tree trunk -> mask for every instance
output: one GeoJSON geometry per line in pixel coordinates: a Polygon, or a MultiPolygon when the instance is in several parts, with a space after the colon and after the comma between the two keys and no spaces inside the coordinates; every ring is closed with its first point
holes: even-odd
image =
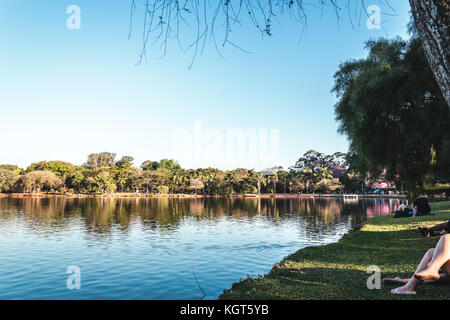
{"type": "Polygon", "coordinates": [[[417,28],[428,60],[440,88],[448,105],[450,106],[450,0],[410,0],[411,9],[415,24],[417,28]]]}

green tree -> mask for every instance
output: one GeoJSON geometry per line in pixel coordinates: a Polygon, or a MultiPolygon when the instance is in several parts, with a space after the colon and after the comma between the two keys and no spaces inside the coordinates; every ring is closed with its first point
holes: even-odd
{"type": "Polygon", "coordinates": [[[133,157],[129,156],[123,156],[120,160],[116,162],[116,166],[121,167],[125,167],[129,168],[132,167],[134,159],[133,157]]]}
{"type": "Polygon", "coordinates": [[[195,192],[196,195],[199,191],[203,190],[205,186],[202,180],[201,179],[193,178],[191,179],[190,180],[190,184],[189,189],[194,190],[195,192]]]}
{"type": "Polygon", "coordinates": [[[306,190],[306,186],[305,182],[304,177],[300,172],[291,171],[290,174],[290,181],[291,179],[289,190],[291,191],[289,192],[300,193],[306,190]]]}
{"type": "Polygon", "coordinates": [[[287,191],[290,185],[291,181],[291,176],[289,172],[284,170],[279,170],[281,171],[277,172],[278,179],[278,183],[279,183],[284,194],[287,191]]]}
{"type": "Polygon", "coordinates": [[[338,178],[343,186],[343,188],[345,191],[350,193],[361,192],[363,187],[365,186],[365,180],[363,176],[360,173],[352,171],[347,171],[345,174],[338,178]]]}
{"type": "Polygon", "coordinates": [[[74,191],[79,192],[77,193],[82,192],[83,189],[85,189],[85,177],[86,169],[80,167],[76,167],[69,175],[66,181],[67,186],[74,189],[74,191]]]}
{"type": "Polygon", "coordinates": [[[162,170],[158,169],[159,170],[148,171],[144,171],[143,183],[143,187],[145,188],[147,192],[152,192],[157,191],[158,187],[161,186],[167,186],[169,185],[171,176],[170,175],[166,170],[162,170]]]}
{"type": "Polygon", "coordinates": [[[85,165],[86,168],[88,168],[92,170],[97,170],[98,166],[98,162],[99,156],[97,153],[91,153],[88,157],[88,159],[85,165]]]}
{"type": "Polygon", "coordinates": [[[263,174],[254,170],[250,170],[248,179],[250,184],[254,185],[256,188],[256,193],[259,194],[261,193],[261,189],[263,185],[264,187],[266,183],[266,179],[263,174]]]}
{"type": "Polygon", "coordinates": [[[165,195],[169,193],[169,188],[168,186],[160,185],[162,186],[158,186],[157,189],[158,193],[161,194],[165,195]]]}
{"type": "Polygon", "coordinates": [[[13,172],[18,175],[22,173],[24,170],[16,165],[6,164],[2,164],[1,166],[0,164],[0,169],[7,170],[13,172]]]}
{"type": "Polygon", "coordinates": [[[144,190],[145,190],[144,183],[143,185],[144,179],[144,172],[141,168],[137,168],[133,167],[131,169],[130,167],[129,178],[129,187],[131,191],[136,192],[140,192],[144,190]]]}
{"type": "Polygon", "coordinates": [[[36,162],[31,164],[26,168],[25,173],[28,173],[34,171],[40,171],[44,170],[45,165],[49,162],[46,161],[39,161],[41,162],[36,162]]]}
{"type": "Polygon", "coordinates": [[[132,164],[134,160],[132,156],[124,156],[120,160],[116,162],[115,167],[111,171],[114,177],[116,184],[121,192],[128,191],[131,187],[132,175],[133,173],[132,168],[132,164]]]}
{"type": "Polygon", "coordinates": [[[274,194],[277,192],[278,175],[277,172],[275,172],[267,178],[268,183],[271,185],[271,193],[274,194]]]}
{"type": "Polygon", "coordinates": [[[103,167],[113,167],[115,163],[115,159],[116,155],[115,153],[106,152],[102,152],[98,154],[98,164],[97,162],[98,167],[102,168],[103,167]]]}
{"type": "Polygon", "coordinates": [[[95,176],[94,178],[99,190],[104,193],[114,193],[117,189],[117,187],[113,178],[109,172],[105,170],[100,170],[95,176]]]}
{"type": "Polygon", "coordinates": [[[142,169],[147,171],[151,171],[156,170],[158,169],[160,164],[159,163],[158,161],[154,161],[148,160],[144,162],[143,162],[141,166],[142,169]]]}
{"type": "Polygon", "coordinates": [[[430,174],[439,174],[439,168],[450,167],[450,158],[442,156],[448,153],[450,134],[450,111],[434,78],[424,54],[420,41],[413,37],[408,43],[400,39],[371,41],[366,44],[369,53],[367,59],[355,60],[342,64],[335,76],[335,84],[333,90],[340,100],[335,107],[336,117],[339,122],[339,131],[350,139],[350,152],[349,157],[353,167],[362,173],[370,173],[375,176],[386,170],[386,177],[397,182],[404,182],[410,189],[415,190],[422,188],[425,177],[430,174]]]}
{"type": "Polygon", "coordinates": [[[115,153],[106,152],[102,152],[98,154],[96,153],[92,153],[88,156],[88,160],[84,166],[89,169],[94,170],[96,170],[100,168],[113,167],[115,163],[115,159],[116,155],[115,153]]]}
{"type": "Polygon", "coordinates": [[[335,178],[337,179],[322,179],[317,182],[316,186],[316,190],[321,192],[322,193],[328,193],[337,191],[343,189],[343,185],[340,183],[339,179],[335,178]]]}
{"type": "Polygon", "coordinates": [[[19,178],[19,177],[14,171],[16,170],[8,170],[1,168],[0,169],[0,193],[8,193],[14,191],[14,187],[16,182],[19,178]]]}
{"type": "Polygon", "coordinates": [[[60,178],[59,178],[53,173],[49,171],[32,171],[19,178],[16,184],[18,189],[18,191],[28,193],[39,193],[42,191],[50,191],[54,189],[58,188],[62,186],[62,182],[60,178]]]}
{"type": "Polygon", "coordinates": [[[160,161],[160,163],[158,169],[166,170],[170,173],[172,174],[176,172],[177,170],[181,169],[181,166],[174,160],[164,159],[160,161]]]}
{"type": "Polygon", "coordinates": [[[74,165],[70,163],[61,161],[49,161],[51,162],[47,162],[43,165],[42,170],[49,171],[53,173],[62,180],[63,188],[67,187],[66,186],[66,181],[67,179],[71,174],[74,170],[74,165]]]}

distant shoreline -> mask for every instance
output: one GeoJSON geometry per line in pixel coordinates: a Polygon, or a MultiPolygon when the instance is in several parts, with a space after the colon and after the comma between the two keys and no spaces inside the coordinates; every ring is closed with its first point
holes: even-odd
{"type": "MultiPolygon", "coordinates": [[[[344,194],[258,194],[244,194],[222,195],[206,195],[184,194],[152,194],[130,193],[98,194],[72,194],[50,193],[0,193],[0,198],[49,198],[53,197],[76,198],[173,198],[192,199],[215,198],[274,198],[286,199],[331,198],[344,198],[344,194]]],[[[394,194],[396,195],[356,195],[359,196],[353,200],[357,200],[359,198],[363,199],[380,198],[405,199],[408,197],[407,196],[394,194]]]]}

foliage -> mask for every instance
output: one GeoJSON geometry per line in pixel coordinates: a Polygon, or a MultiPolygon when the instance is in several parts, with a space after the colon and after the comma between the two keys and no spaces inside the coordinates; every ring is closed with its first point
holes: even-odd
{"type": "Polygon", "coordinates": [[[162,159],[159,164],[158,169],[163,170],[165,170],[172,174],[181,169],[181,166],[174,160],[162,159]]]}
{"type": "Polygon", "coordinates": [[[15,170],[9,170],[1,168],[0,169],[0,192],[4,193],[8,193],[14,191],[14,186],[19,177],[18,176],[14,171],[15,170]]]}
{"type": "Polygon", "coordinates": [[[308,150],[303,156],[299,158],[295,165],[290,168],[291,175],[295,177],[294,181],[290,182],[293,189],[304,188],[306,192],[314,191],[325,192],[334,192],[343,190],[344,188],[338,178],[345,174],[347,170],[347,155],[341,152],[337,152],[331,155],[327,155],[313,150],[308,150]]]}
{"type": "Polygon", "coordinates": [[[113,178],[110,172],[101,169],[99,173],[95,175],[95,183],[97,186],[99,191],[103,193],[112,193],[116,191],[117,187],[113,178]]]}
{"type": "MultiPolygon", "coordinates": [[[[346,154],[336,153],[328,155],[311,150],[304,154],[290,170],[285,170],[281,167],[277,166],[259,172],[242,168],[224,171],[214,168],[183,169],[175,160],[146,161],[139,167],[132,166],[134,159],[130,156],[125,156],[116,162],[114,153],[105,152],[97,154],[90,154],[86,163],[80,166],[61,161],[44,161],[33,163],[21,175],[17,175],[13,172],[3,169],[0,182],[1,186],[0,192],[37,192],[54,190],[71,193],[91,193],[96,194],[120,192],[150,194],[185,193],[209,195],[253,194],[268,193],[308,193],[313,192],[328,193],[353,192],[361,190],[361,175],[346,170],[346,154]],[[42,182],[43,174],[47,180],[42,182]]],[[[10,165],[9,169],[16,169],[10,165]]]]}
{"type": "Polygon", "coordinates": [[[190,180],[190,184],[189,189],[193,190],[197,193],[199,190],[203,190],[205,186],[202,180],[201,179],[193,178],[191,179],[190,180]]]}
{"type": "Polygon", "coordinates": [[[366,47],[370,50],[367,58],[343,63],[335,75],[335,84],[333,89],[340,101],[335,105],[336,118],[339,122],[339,131],[347,136],[350,141],[349,161],[352,169],[362,173],[370,173],[375,176],[386,170],[386,177],[396,182],[402,182],[411,190],[420,189],[424,182],[431,182],[441,179],[447,179],[450,165],[450,126],[450,111],[434,78],[424,54],[420,41],[416,37],[407,42],[400,39],[371,41],[367,42],[366,47]]]}
{"type": "Polygon", "coordinates": [[[340,192],[343,188],[343,186],[340,182],[339,179],[335,178],[333,179],[323,179],[318,182],[316,188],[319,192],[324,193],[334,192],[339,190],[340,192]]]}
{"type": "Polygon", "coordinates": [[[42,191],[51,191],[62,186],[62,182],[60,178],[59,178],[53,173],[49,171],[32,171],[22,176],[18,179],[15,187],[23,192],[35,193],[39,193],[42,191]]]}
{"type": "Polygon", "coordinates": [[[157,189],[159,194],[163,194],[164,195],[169,193],[169,187],[167,186],[158,186],[157,189]]]}
{"type": "Polygon", "coordinates": [[[88,160],[84,166],[87,168],[94,170],[104,167],[110,167],[114,166],[116,154],[114,153],[104,152],[98,153],[100,154],[93,153],[88,156],[88,160]]]}
{"type": "Polygon", "coordinates": [[[21,174],[24,170],[16,165],[5,164],[1,164],[3,165],[0,165],[0,169],[7,170],[15,173],[16,174],[21,174]]]}
{"type": "Polygon", "coordinates": [[[152,161],[148,160],[144,162],[143,162],[141,166],[142,169],[144,170],[153,171],[158,169],[160,164],[159,163],[158,161],[152,161]]]}
{"type": "Polygon", "coordinates": [[[448,185],[443,185],[427,186],[423,189],[426,191],[429,192],[450,192],[450,184],[446,184],[448,185]]]}
{"type": "Polygon", "coordinates": [[[338,178],[343,186],[345,191],[350,193],[354,193],[358,191],[361,191],[365,184],[365,180],[362,175],[356,172],[352,171],[347,171],[345,174],[338,178]]]}

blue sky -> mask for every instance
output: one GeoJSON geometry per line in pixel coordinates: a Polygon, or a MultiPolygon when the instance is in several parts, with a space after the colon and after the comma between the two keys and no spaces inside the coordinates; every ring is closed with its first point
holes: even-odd
{"type": "MultiPolygon", "coordinates": [[[[0,163],[14,163],[24,167],[33,162],[43,160],[63,160],[82,165],[89,153],[107,151],[134,156],[136,165],[148,159],[172,158],[181,142],[174,140],[174,133],[183,130],[194,135],[194,125],[200,123],[204,129],[225,135],[226,130],[279,130],[279,153],[272,163],[288,167],[306,151],[312,149],[327,153],[347,150],[347,138],[338,135],[333,109],[336,99],[331,92],[333,76],[342,61],[365,57],[364,41],[381,37],[406,36],[406,26],[409,20],[409,6],[407,1],[390,1],[395,13],[382,5],[383,30],[368,30],[364,17],[359,27],[352,27],[344,13],[339,25],[332,11],[308,8],[307,33],[300,39],[301,25],[281,15],[272,27],[273,36],[262,39],[257,30],[248,23],[233,29],[233,41],[252,53],[245,53],[230,46],[223,48],[221,58],[213,45],[207,45],[205,52],[197,57],[192,68],[188,68],[193,52],[184,53],[172,42],[166,55],[160,60],[159,46],[149,48],[148,63],[135,66],[141,47],[142,16],[135,16],[132,39],[128,40],[130,1],[84,0],[45,0],[41,1],[3,0],[0,4],[0,88],[0,133],[2,140],[0,163]],[[81,10],[81,30],[69,30],[66,26],[68,5],[78,5],[81,10]]],[[[192,157],[196,150],[191,144],[192,153],[188,157],[184,151],[176,153],[180,164],[185,167],[211,166],[226,169],[241,166],[263,169],[262,163],[216,161],[203,157],[192,157]]],[[[378,0],[366,1],[367,5],[379,4],[378,0]]]]}

